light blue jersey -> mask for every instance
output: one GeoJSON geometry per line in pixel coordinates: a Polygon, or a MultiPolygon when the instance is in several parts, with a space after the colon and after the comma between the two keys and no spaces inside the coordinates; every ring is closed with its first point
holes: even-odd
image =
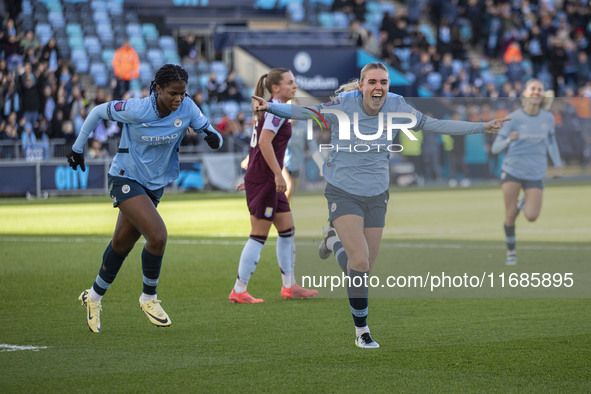
{"type": "Polygon", "coordinates": [[[290,139],[285,153],[284,166],[289,172],[296,172],[301,170],[305,161],[306,147],[312,152],[318,152],[318,145],[314,139],[307,140],[307,126],[306,121],[297,121],[295,126],[292,121],[292,135],[290,139]]]}
{"type": "Polygon", "coordinates": [[[205,136],[205,129],[216,133],[221,140],[221,136],[212,128],[207,119],[191,99],[185,98],[178,109],[163,117],[159,116],[155,95],[142,99],[130,99],[126,101],[113,101],[99,105],[90,112],[72,149],[78,153],[82,153],[90,132],[97,126],[101,119],[122,122],[123,126],[118,152],[111,163],[109,174],[128,178],[135,180],[150,190],[156,190],[169,184],[179,177],[179,146],[189,126],[195,131],[205,136]]]}
{"type": "Polygon", "coordinates": [[[401,127],[393,128],[389,136],[387,132],[388,125],[412,125],[411,129],[452,134],[483,133],[485,123],[477,123],[457,121],[443,121],[428,117],[407,104],[403,97],[389,95],[380,111],[380,116],[371,116],[366,114],[362,105],[362,97],[340,97],[330,102],[307,108],[286,104],[271,104],[269,112],[282,117],[304,120],[322,116],[331,132],[331,146],[330,153],[323,166],[323,173],[327,182],[351,194],[362,196],[377,196],[389,188],[389,158],[392,151],[392,142],[401,127]],[[340,123],[346,125],[340,130],[340,123]],[[397,113],[393,117],[388,114],[397,113]]]}
{"type": "Polygon", "coordinates": [[[521,108],[507,115],[511,121],[504,124],[501,128],[498,135],[493,144],[491,150],[493,154],[498,154],[507,148],[507,154],[503,161],[501,170],[521,180],[541,180],[545,178],[548,164],[547,155],[549,155],[555,167],[562,167],[561,159],[556,141],[554,117],[550,111],[540,110],[536,116],[527,115],[521,108]],[[514,131],[518,131],[519,135],[518,139],[511,141],[508,136],[514,131]]]}

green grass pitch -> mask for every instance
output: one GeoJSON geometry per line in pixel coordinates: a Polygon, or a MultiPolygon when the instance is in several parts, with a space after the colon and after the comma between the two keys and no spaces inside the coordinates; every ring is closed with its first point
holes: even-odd
{"type": "MultiPolygon", "coordinates": [[[[382,277],[423,271],[496,275],[527,272],[559,273],[574,270],[575,287],[556,294],[552,289],[498,289],[493,293],[479,293],[477,289],[450,289],[432,293],[370,289],[369,326],[381,349],[359,349],[354,346],[354,330],[344,290],[332,292],[322,290],[319,299],[285,301],[279,297],[281,283],[272,233],[249,287],[250,293],[266,300],[260,305],[235,305],[226,300],[235,280],[240,253],[250,228],[243,194],[165,194],[159,209],[167,225],[169,237],[158,293],[174,324],[166,329],[153,327],[136,304],[141,291],[140,240],[103,300],[102,334],[92,334],[86,326],[84,309],[77,300],[79,293],[92,284],[118,215],[107,197],[64,197],[44,201],[0,200],[0,393],[58,392],[540,392],[591,392],[591,268],[591,185],[551,183],[545,188],[542,214],[536,223],[529,223],[521,216],[517,220],[518,266],[504,267],[503,205],[500,188],[392,190],[383,242],[374,273],[382,277]],[[14,350],[4,345],[45,347],[35,350],[14,350]]],[[[322,194],[300,194],[293,201],[298,251],[298,274],[341,274],[334,259],[320,260],[315,251],[328,210],[322,194]]]]}

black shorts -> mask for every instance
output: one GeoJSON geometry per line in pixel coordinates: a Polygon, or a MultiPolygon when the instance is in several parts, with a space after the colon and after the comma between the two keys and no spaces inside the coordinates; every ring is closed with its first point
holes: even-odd
{"type": "Polygon", "coordinates": [[[383,228],[385,225],[385,218],[389,196],[388,190],[376,196],[369,197],[354,195],[346,192],[328,183],[324,193],[328,203],[329,217],[330,222],[338,217],[350,214],[360,216],[364,218],[364,228],[379,227],[383,228]]]}
{"type": "Polygon", "coordinates": [[[164,188],[160,188],[156,190],[149,190],[134,180],[125,177],[113,176],[108,173],[108,187],[109,193],[113,201],[113,207],[117,207],[122,202],[138,195],[147,195],[153,203],[156,208],[164,192],[164,188]]]}
{"type": "Polygon", "coordinates": [[[515,182],[520,184],[524,190],[531,188],[536,188],[543,189],[545,184],[545,179],[539,180],[525,180],[517,178],[503,171],[500,176],[501,184],[508,181],[515,182]]]}
{"type": "Polygon", "coordinates": [[[274,182],[258,183],[253,183],[245,182],[245,187],[247,204],[250,214],[260,219],[273,221],[276,213],[290,212],[290,207],[285,193],[276,193],[276,186],[274,182]]]}

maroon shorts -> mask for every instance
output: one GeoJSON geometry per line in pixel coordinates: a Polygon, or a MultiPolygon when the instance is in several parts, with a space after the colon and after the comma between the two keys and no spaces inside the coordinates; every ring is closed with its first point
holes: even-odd
{"type": "Polygon", "coordinates": [[[286,212],[290,212],[290,207],[285,193],[276,193],[276,186],[274,182],[258,183],[253,183],[245,182],[245,187],[247,204],[250,214],[260,219],[273,221],[276,213],[286,212]]]}

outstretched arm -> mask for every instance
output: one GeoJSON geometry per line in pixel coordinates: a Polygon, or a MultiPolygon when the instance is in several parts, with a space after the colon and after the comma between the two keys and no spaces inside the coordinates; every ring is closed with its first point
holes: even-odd
{"type": "Polygon", "coordinates": [[[473,122],[450,120],[441,120],[429,117],[427,117],[422,128],[423,131],[435,132],[444,134],[457,135],[472,134],[481,133],[496,134],[499,130],[504,122],[511,120],[510,118],[496,119],[486,122],[473,122]]]}
{"type": "Polygon", "coordinates": [[[265,111],[282,118],[304,120],[313,118],[314,112],[307,108],[293,104],[275,103],[270,103],[260,97],[252,95],[254,111],[265,111]]]}

